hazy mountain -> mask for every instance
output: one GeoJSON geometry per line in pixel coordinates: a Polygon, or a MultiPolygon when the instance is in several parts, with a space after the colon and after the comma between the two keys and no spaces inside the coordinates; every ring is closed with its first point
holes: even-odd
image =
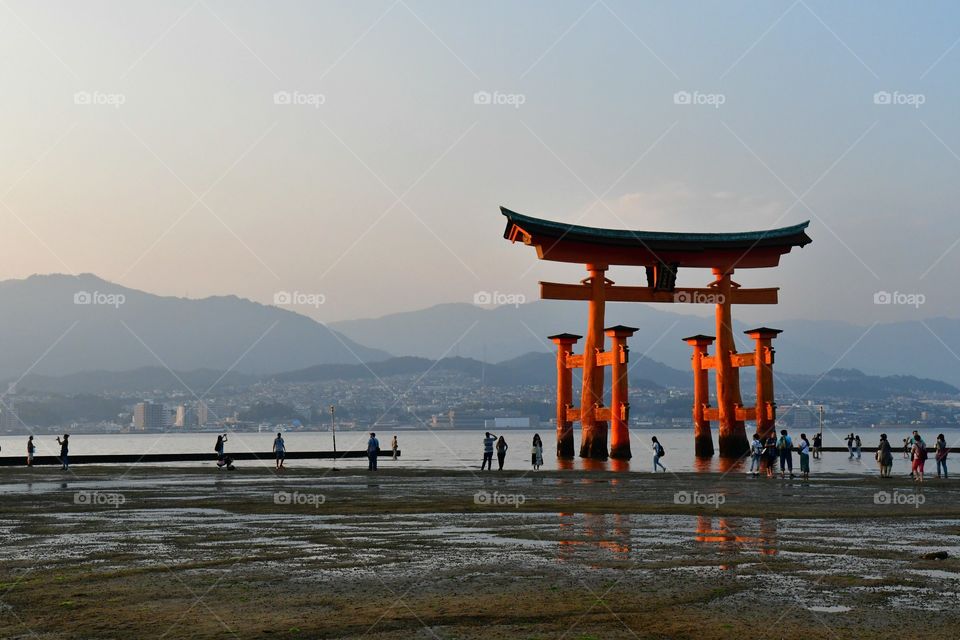
{"type": "Polygon", "coordinates": [[[85,394],[149,392],[167,392],[192,390],[199,395],[215,385],[218,390],[236,386],[247,386],[261,380],[259,375],[205,369],[172,372],[159,366],[125,371],[85,371],[59,376],[29,374],[19,382],[17,388],[23,390],[68,394],[85,394]]]}
{"type": "MultiPolygon", "coordinates": [[[[418,311],[388,315],[381,318],[332,323],[330,327],[365,345],[435,359],[447,353],[496,362],[533,350],[552,351],[554,347],[545,337],[558,332],[584,333],[587,309],[581,302],[537,301],[526,304],[488,308],[467,304],[442,304],[418,311]]],[[[814,375],[836,368],[854,368],[876,375],[907,375],[942,380],[960,386],[960,319],[938,318],[920,321],[879,324],[875,326],[829,321],[798,320],[772,323],[785,331],[775,342],[778,371],[814,375]]],[[[680,338],[696,333],[714,334],[713,319],[664,311],[651,305],[615,303],[607,305],[607,325],[624,324],[640,328],[630,342],[632,354],[643,354],[685,372],[689,366],[690,349],[680,338]]],[[[740,351],[752,350],[752,344],[741,332],[752,327],[735,320],[735,331],[740,351]]]]}
{"type": "Polygon", "coordinates": [[[352,362],[383,359],[389,354],[357,344],[304,315],[232,296],[191,299],[158,296],[113,284],[86,273],[80,276],[46,275],[0,282],[0,378],[15,379],[25,373],[58,375],[97,370],[120,371],[156,366],[178,370],[215,369],[260,374],[288,370],[320,363],[352,362]]]}

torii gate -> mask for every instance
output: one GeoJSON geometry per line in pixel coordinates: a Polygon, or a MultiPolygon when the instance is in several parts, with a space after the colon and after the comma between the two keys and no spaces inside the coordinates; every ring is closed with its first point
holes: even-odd
{"type": "Polygon", "coordinates": [[[771,341],[781,331],[764,327],[746,332],[756,341],[754,353],[737,353],[732,331],[731,304],[777,304],[779,288],[745,289],[731,279],[735,269],[773,267],[795,246],[802,247],[811,242],[805,231],[809,222],[772,230],[734,233],[683,233],[618,230],[579,226],[525,216],[501,207],[507,223],[503,238],[535,247],[539,259],[584,264],[589,276],[577,284],[540,282],[541,299],[588,301],[588,319],[583,354],[575,355],[572,349],[582,336],[566,333],[549,336],[557,345],[557,454],[561,459],[574,457],[573,422],[580,421],[582,430],[580,458],[607,459],[607,421],[612,422],[609,458],[630,459],[627,367],[629,352],[626,341],[638,329],[624,326],[604,327],[605,302],[707,303],[716,306],[716,336],[698,335],[683,339],[693,346],[694,394],[693,414],[696,456],[703,457],[714,455],[710,421],[719,421],[719,449],[721,457],[740,457],[749,450],[744,421],[756,419],[758,431],[769,433],[775,422],[772,369],[774,352],[771,341]],[[604,276],[610,265],[645,266],[647,286],[618,286],[604,276]],[[715,279],[704,288],[675,287],[678,268],[710,268],[715,279]],[[757,403],[755,407],[742,406],[738,367],[753,366],[757,372],[757,403]],[[572,405],[572,368],[583,368],[580,407],[572,405]],[[604,369],[608,365],[612,370],[611,407],[603,407],[604,369]],[[717,407],[709,407],[708,369],[715,369],[717,407]],[[604,333],[611,338],[611,351],[605,351],[604,333]],[[708,355],[708,347],[716,340],[715,356],[708,355]]]}

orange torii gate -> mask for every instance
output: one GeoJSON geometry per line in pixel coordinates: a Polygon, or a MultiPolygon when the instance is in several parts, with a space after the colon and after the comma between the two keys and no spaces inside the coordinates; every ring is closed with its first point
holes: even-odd
{"type": "Polygon", "coordinates": [[[617,230],[579,226],[525,216],[500,207],[507,221],[504,237],[512,242],[520,241],[535,248],[539,259],[584,264],[589,276],[578,284],[540,283],[541,299],[580,300],[588,302],[588,319],[583,354],[573,354],[573,347],[582,336],[566,333],[549,336],[557,346],[557,456],[563,458],[574,457],[573,422],[581,422],[580,457],[596,459],[608,458],[607,422],[611,422],[609,458],[630,459],[627,339],[639,329],[624,326],[604,327],[605,302],[706,303],[716,306],[716,336],[698,335],[683,339],[693,347],[695,448],[698,456],[714,455],[710,421],[719,421],[719,450],[722,457],[741,457],[748,449],[744,421],[755,420],[759,431],[768,432],[775,423],[772,369],[774,352],[771,341],[780,331],[763,327],[747,332],[757,344],[753,353],[737,353],[733,338],[731,314],[732,304],[777,304],[779,288],[745,289],[731,279],[734,269],[773,267],[795,246],[803,247],[812,241],[805,233],[808,222],[773,230],[732,233],[682,233],[617,230]],[[645,266],[647,286],[619,286],[604,276],[610,265],[645,266]],[[710,268],[715,279],[704,288],[676,287],[678,268],[710,268]],[[742,407],[738,368],[754,366],[757,374],[757,406],[742,407]],[[580,407],[573,405],[571,369],[582,368],[580,407]],[[611,407],[603,407],[604,366],[612,369],[611,407]],[[707,370],[715,370],[717,407],[711,407],[707,370]],[[611,351],[605,350],[604,334],[611,339],[611,351]],[[716,340],[715,355],[708,355],[708,348],[716,340]]]}

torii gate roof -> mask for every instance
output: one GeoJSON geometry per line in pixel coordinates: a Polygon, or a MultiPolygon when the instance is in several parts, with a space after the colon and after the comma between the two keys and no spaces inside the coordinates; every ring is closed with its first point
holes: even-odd
{"type": "Polygon", "coordinates": [[[786,227],[768,230],[726,233],[691,233],[610,229],[583,226],[531,217],[501,207],[501,212],[508,219],[503,238],[513,241],[520,239],[526,244],[534,246],[540,259],[561,262],[652,266],[662,263],[683,267],[704,268],[724,267],[751,268],[778,266],[780,255],[790,252],[794,246],[801,247],[812,242],[805,232],[809,221],[786,227]]]}

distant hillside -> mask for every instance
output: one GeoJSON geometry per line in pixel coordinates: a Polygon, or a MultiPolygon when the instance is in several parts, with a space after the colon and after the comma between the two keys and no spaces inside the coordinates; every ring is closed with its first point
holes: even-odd
{"type": "Polygon", "coordinates": [[[88,371],[59,376],[50,376],[31,374],[23,378],[17,386],[18,390],[70,394],[130,393],[138,392],[147,393],[153,391],[163,392],[186,391],[184,384],[196,393],[201,394],[214,385],[219,390],[234,386],[247,386],[260,380],[261,376],[205,369],[190,371],[171,372],[161,367],[142,367],[131,371],[88,371]]]}
{"type": "Polygon", "coordinates": [[[960,389],[950,384],[941,381],[902,375],[886,376],[870,376],[858,370],[852,369],[834,369],[820,376],[787,374],[779,377],[790,389],[785,389],[781,386],[778,392],[781,402],[790,402],[792,393],[803,394],[805,398],[883,399],[887,397],[900,396],[928,397],[937,395],[954,396],[960,394],[960,389]]]}
{"type": "Polygon", "coordinates": [[[388,353],[361,345],[298,313],[232,296],[212,297],[197,300],[158,296],[107,282],[87,273],[79,276],[47,275],[0,282],[0,379],[15,379],[24,374],[58,375],[89,371],[127,371],[147,367],[168,367],[178,371],[203,369],[263,374],[309,366],[318,363],[351,363],[388,358],[388,353]]]}
{"type": "MultiPolygon", "coordinates": [[[[437,305],[420,311],[392,314],[379,318],[332,323],[330,327],[367,346],[428,358],[439,358],[446,353],[496,362],[533,350],[548,352],[555,348],[545,337],[558,332],[584,333],[587,309],[581,302],[537,301],[519,305],[487,308],[465,303],[437,305]]],[[[908,375],[960,384],[960,319],[934,318],[928,320],[868,325],[829,321],[794,320],[768,323],[785,331],[775,342],[778,375],[786,372],[815,375],[834,368],[855,368],[873,375],[908,375]]],[[[607,306],[606,324],[627,324],[640,329],[630,342],[633,354],[641,353],[684,372],[689,366],[690,348],[680,338],[699,333],[714,334],[714,319],[678,313],[678,306],[612,303],[607,306]]],[[[752,351],[753,345],[742,332],[753,327],[735,320],[735,336],[740,351],[752,351]]]]}

